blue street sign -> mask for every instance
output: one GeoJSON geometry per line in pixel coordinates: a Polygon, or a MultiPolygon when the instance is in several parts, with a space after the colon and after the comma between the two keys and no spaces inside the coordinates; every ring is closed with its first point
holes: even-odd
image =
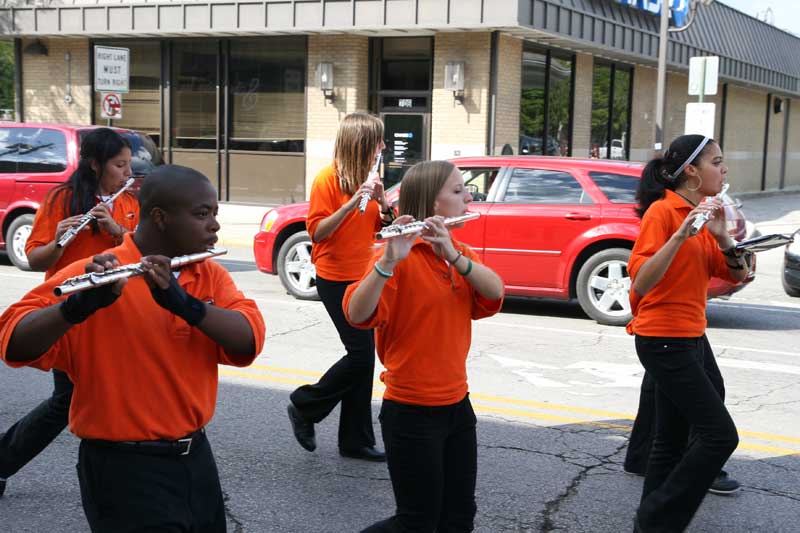
{"type": "Polygon", "coordinates": [[[678,27],[685,25],[688,14],[689,4],[689,0],[616,0],[616,2],[643,10],[658,16],[661,13],[662,1],[668,1],[670,6],[671,22],[673,26],[678,27]]]}

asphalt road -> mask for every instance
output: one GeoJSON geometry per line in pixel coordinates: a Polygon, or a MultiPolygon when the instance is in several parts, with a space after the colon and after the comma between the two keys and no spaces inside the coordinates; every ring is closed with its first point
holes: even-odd
{"type": "MultiPolygon", "coordinates": [[[[641,370],[630,339],[621,328],[599,326],[585,317],[576,304],[536,301],[508,301],[500,315],[475,323],[469,365],[471,397],[478,414],[479,463],[477,532],[520,531],[611,532],[628,531],[641,489],[641,479],[622,473],[621,464],[632,419],[636,409],[641,370]]],[[[340,458],[336,448],[337,411],[317,427],[319,446],[314,454],[302,450],[293,439],[285,412],[289,392],[297,385],[315,380],[342,352],[335,332],[320,303],[296,301],[285,294],[277,278],[256,272],[247,249],[235,249],[223,260],[244,292],[257,301],[267,321],[268,341],[256,364],[246,369],[222,368],[217,413],[209,430],[226,496],[230,532],[354,532],[393,512],[393,500],[386,466],[340,458]]],[[[726,468],[744,487],[732,497],[708,496],[688,531],[697,532],[796,532],[800,506],[800,428],[796,422],[800,403],[800,300],[784,296],[779,279],[781,249],[760,254],[757,280],[729,301],[710,301],[708,333],[726,380],[729,408],[740,430],[741,444],[726,468]]],[[[0,499],[0,531],[86,532],[75,471],[77,439],[65,432],[41,455],[10,480],[5,498],[0,499]]],[[[7,427],[49,394],[50,375],[34,370],[13,370],[0,365],[0,428],[7,427]]],[[[0,308],[7,306],[40,280],[40,274],[19,272],[0,259],[0,308]]],[[[755,203],[751,217],[766,231],[794,223],[793,212],[755,203]]],[[[376,381],[374,412],[377,417],[381,387],[376,381]]]]}

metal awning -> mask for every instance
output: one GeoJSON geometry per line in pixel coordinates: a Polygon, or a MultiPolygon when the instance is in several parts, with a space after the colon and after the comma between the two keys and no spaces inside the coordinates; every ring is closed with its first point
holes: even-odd
{"type": "MultiPolygon", "coordinates": [[[[105,38],[228,36],[287,34],[353,34],[377,36],[429,35],[439,32],[502,31],[526,40],[629,62],[656,65],[658,50],[658,17],[608,0],[236,0],[134,2],[103,0],[68,0],[59,5],[27,6],[0,8],[0,33],[7,37],[72,37],[105,38]]],[[[793,96],[800,94],[800,39],[718,2],[708,7],[701,7],[694,23],[686,32],[671,34],[668,58],[670,69],[687,70],[691,55],[720,55],[720,77],[793,96]]]]}

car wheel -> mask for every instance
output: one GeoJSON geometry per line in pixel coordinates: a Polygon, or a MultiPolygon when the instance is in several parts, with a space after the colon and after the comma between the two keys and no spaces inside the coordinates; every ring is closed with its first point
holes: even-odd
{"type": "Polygon", "coordinates": [[[629,250],[621,248],[611,248],[595,253],[582,265],[578,274],[576,290],[579,303],[586,314],[601,324],[614,325],[626,325],[632,317],[629,300],[629,294],[631,282],[627,270],[627,264],[630,254],[629,250]]]}
{"type": "Polygon", "coordinates": [[[782,282],[783,288],[785,292],[788,296],[795,297],[800,297],[800,288],[793,287],[788,284],[786,278],[785,272],[782,277],[782,282]]]}
{"type": "Polygon", "coordinates": [[[291,236],[283,243],[278,254],[277,267],[279,278],[289,294],[300,300],[319,300],[315,279],[316,275],[315,268],[311,261],[311,240],[308,232],[302,231],[291,236]]]}
{"type": "Polygon", "coordinates": [[[15,218],[10,225],[5,238],[7,255],[14,265],[20,269],[28,271],[31,270],[28,261],[25,251],[25,245],[31,233],[34,219],[34,214],[24,214],[15,218]]]}

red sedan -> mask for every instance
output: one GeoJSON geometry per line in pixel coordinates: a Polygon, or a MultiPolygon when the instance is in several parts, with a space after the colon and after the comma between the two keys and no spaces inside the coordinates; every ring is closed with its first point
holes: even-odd
{"type": "MultiPolygon", "coordinates": [[[[481,217],[454,231],[455,236],[472,247],[503,279],[509,296],[549,298],[565,300],[575,298],[590,317],[603,324],[623,325],[631,318],[628,296],[630,281],[626,267],[630,251],[639,231],[639,220],[634,213],[636,189],[642,168],[642,164],[603,160],[521,156],[461,158],[452,160],[462,172],[474,199],[469,211],[481,213],[481,217]]],[[[298,203],[271,209],[264,216],[254,243],[255,262],[261,271],[278,275],[288,292],[301,299],[316,299],[315,272],[310,260],[311,243],[304,226],[308,203],[298,203]]],[[[731,233],[736,240],[743,240],[746,232],[744,216],[728,197],[726,212],[731,233]]],[[[729,296],[744,287],[714,278],[709,288],[709,297],[729,296]]]]}

